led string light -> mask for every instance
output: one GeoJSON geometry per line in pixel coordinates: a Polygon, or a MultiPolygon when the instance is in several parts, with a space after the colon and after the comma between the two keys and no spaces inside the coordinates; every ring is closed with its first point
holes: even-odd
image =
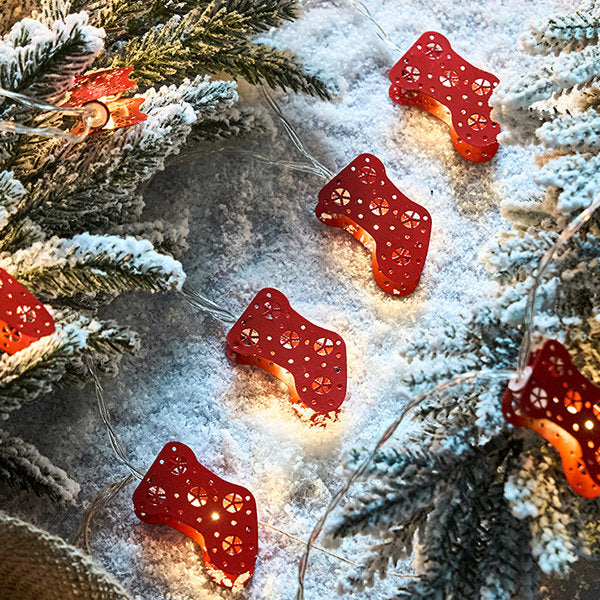
{"type": "Polygon", "coordinates": [[[75,134],[56,127],[33,127],[12,121],[0,120],[0,131],[20,134],[37,135],[47,137],[61,138],[73,143],[77,143],[83,141],[87,136],[90,131],[95,115],[94,107],[62,107],[51,104],[45,101],[8,90],[0,88],[0,95],[20,103],[30,108],[34,108],[48,112],[57,112],[62,113],[68,116],[75,116],[81,119],[83,127],[81,133],[75,134]]]}
{"type": "Polygon", "coordinates": [[[7,120],[0,121],[0,131],[23,134],[62,138],[70,142],[81,142],[91,133],[131,126],[145,120],[148,116],[140,111],[140,107],[145,101],[144,97],[121,98],[123,93],[137,86],[136,82],[129,78],[134,67],[122,67],[90,73],[77,77],[69,88],[62,93],[54,96],[49,100],[56,101],[59,105],[8,90],[0,88],[0,95],[18,102],[28,107],[48,112],[57,112],[81,118],[68,132],[55,127],[33,127],[7,120]]]}
{"type": "Polygon", "coordinates": [[[276,288],[261,289],[239,317],[201,294],[185,286],[179,293],[190,305],[231,326],[227,332],[225,354],[234,363],[256,366],[277,378],[288,387],[293,408],[300,418],[313,424],[323,426],[336,419],[346,396],[347,384],[347,361],[346,346],[342,337],[334,331],[316,325],[294,310],[286,296],[276,288]]]}
{"type": "MultiPolygon", "coordinates": [[[[99,412],[108,434],[111,447],[117,459],[129,470],[129,474],[109,484],[100,492],[82,515],[78,529],[73,538],[74,543],[81,540],[87,553],[91,555],[90,540],[91,529],[94,518],[101,510],[105,509],[116,496],[131,483],[143,480],[144,474],[130,462],[123,446],[112,425],[102,386],[93,364],[88,359],[88,368],[91,374],[94,385],[99,412]]],[[[292,540],[299,544],[304,545],[305,543],[302,539],[265,521],[259,520],[260,525],[292,540]]],[[[355,567],[359,567],[359,564],[319,546],[313,544],[314,549],[335,559],[355,567]]],[[[418,577],[417,575],[406,573],[389,572],[390,576],[402,579],[418,577]]]]}
{"type": "MultiPolygon", "coordinates": [[[[351,487],[369,467],[376,454],[395,432],[407,414],[429,397],[446,391],[457,386],[480,379],[505,380],[512,381],[516,376],[520,379],[525,367],[524,366],[516,371],[502,370],[484,370],[477,372],[468,372],[460,375],[452,381],[442,383],[432,389],[414,396],[409,400],[399,417],[387,428],[372,450],[359,466],[351,473],[337,493],[333,496],[324,513],[317,522],[305,544],[305,550],[298,566],[298,584],[296,600],[304,600],[304,587],[310,552],[322,531],[329,516],[340,504],[351,487]]],[[[557,258],[559,249],[571,239],[591,217],[594,212],[600,205],[600,196],[596,196],[590,205],[569,223],[553,246],[546,252],[540,260],[533,284],[528,295],[524,319],[524,332],[519,354],[519,362],[523,355],[528,359],[533,334],[535,301],[538,287],[541,283],[541,277],[552,260],[557,258]]]]}

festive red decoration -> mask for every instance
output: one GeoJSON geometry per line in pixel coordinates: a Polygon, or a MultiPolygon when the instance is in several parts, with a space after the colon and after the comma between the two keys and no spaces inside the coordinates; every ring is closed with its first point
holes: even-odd
{"type": "Polygon", "coordinates": [[[12,355],[45,336],[49,335],[55,331],[55,326],[53,318],[45,308],[22,284],[17,281],[4,270],[0,268],[0,350],[12,355]]]}
{"type": "Polygon", "coordinates": [[[330,226],[343,228],[364,245],[372,253],[372,267],[375,280],[384,291],[397,296],[405,296],[413,292],[419,281],[426,260],[431,230],[431,218],[428,211],[402,194],[387,177],[384,165],[378,158],[370,154],[361,154],[320,190],[316,214],[321,221],[330,226]]]}
{"type": "Polygon", "coordinates": [[[237,363],[255,365],[272,374],[288,386],[295,409],[315,421],[324,415],[338,411],[346,395],[346,351],[343,339],[336,333],[314,325],[292,309],[286,296],[276,289],[266,288],[259,292],[246,310],[228,333],[226,353],[229,358],[237,363]]]}
{"type": "MultiPolygon", "coordinates": [[[[140,107],[145,99],[140,97],[120,99],[121,94],[136,85],[135,81],[128,79],[134,67],[125,67],[101,71],[78,77],[67,93],[67,97],[61,106],[68,107],[86,106],[94,111],[90,132],[94,133],[103,130],[116,129],[138,123],[146,119],[147,115],[140,112],[140,107]]],[[[82,122],[70,131],[76,135],[85,130],[82,122]]]]}
{"type": "Polygon", "coordinates": [[[600,496],[600,389],[591,383],[577,370],[564,346],[555,340],[547,340],[540,351],[531,354],[525,382],[511,382],[503,397],[502,408],[505,419],[513,425],[527,427],[539,433],[559,451],[567,481],[580,496],[591,498],[600,496]]]}
{"type": "Polygon", "coordinates": [[[391,99],[402,105],[417,106],[426,110],[449,125],[452,140],[457,150],[464,158],[476,162],[486,162],[494,156],[498,148],[496,139],[500,129],[498,124],[490,119],[491,108],[488,103],[491,93],[499,81],[495,76],[473,66],[458,55],[444,36],[436,32],[428,32],[423,34],[391,70],[389,76],[392,83],[389,91],[391,99]]]}
{"type": "Polygon", "coordinates": [[[256,500],[247,489],[221,479],[199,463],[190,447],[178,442],[171,442],[165,445],[133,494],[134,511],[142,521],[153,524],[165,524],[185,534],[201,547],[204,562],[210,576],[219,584],[227,588],[240,588],[250,580],[253,575],[258,549],[256,500]]]}

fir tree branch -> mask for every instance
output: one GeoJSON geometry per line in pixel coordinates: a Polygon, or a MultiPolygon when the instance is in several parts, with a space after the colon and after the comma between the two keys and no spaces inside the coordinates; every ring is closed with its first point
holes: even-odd
{"type": "Polygon", "coordinates": [[[180,288],[184,280],[184,274],[180,263],[169,257],[156,252],[149,241],[111,236],[95,236],[88,234],[81,234],[69,240],[54,238],[32,250],[21,250],[10,256],[0,256],[0,264],[22,283],[32,289],[40,299],[64,298],[83,293],[93,296],[100,292],[115,295],[121,292],[135,289],[154,291],[163,291],[180,288]]]}
{"type": "Polygon", "coordinates": [[[0,428],[0,479],[15,488],[26,488],[41,496],[46,496],[55,501],[66,503],[74,503],[80,489],[78,484],[69,478],[63,470],[56,467],[45,457],[40,454],[35,447],[19,438],[11,435],[0,428]]]}

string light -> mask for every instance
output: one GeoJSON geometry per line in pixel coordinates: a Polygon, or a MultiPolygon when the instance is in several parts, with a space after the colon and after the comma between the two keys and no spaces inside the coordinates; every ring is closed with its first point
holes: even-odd
{"type": "Polygon", "coordinates": [[[322,531],[329,516],[339,505],[354,482],[358,480],[370,465],[379,450],[394,433],[407,414],[424,400],[449,389],[480,378],[499,379],[521,382],[529,358],[532,341],[534,322],[534,312],[537,289],[541,283],[541,277],[552,260],[557,257],[559,249],[571,239],[591,217],[594,212],[600,205],[600,194],[563,230],[557,241],[543,256],[540,260],[536,275],[528,295],[525,313],[523,338],[519,352],[518,367],[516,372],[503,370],[499,371],[489,370],[466,373],[449,382],[443,383],[430,390],[409,399],[399,418],[391,424],[380,438],[373,449],[360,465],[349,476],[330,502],[321,518],[316,523],[305,545],[305,550],[298,567],[298,579],[297,600],[304,600],[304,585],[311,549],[322,531]]]}

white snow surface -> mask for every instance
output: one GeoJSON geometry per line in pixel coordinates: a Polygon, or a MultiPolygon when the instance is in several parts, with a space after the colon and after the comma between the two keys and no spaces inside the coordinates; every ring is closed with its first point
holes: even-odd
{"type": "MultiPolygon", "coordinates": [[[[150,212],[175,219],[186,212],[190,219],[190,247],[183,260],[190,285],[239,315],[261,287],[275,287],[286,293],[294,308],[310,320],[342,334],[348,349],[349,391],[338,422],[324,429],[307,426],[295,416],[284,385],[258,369],[231,363],[224,354],[226,326],[189,308],[179,295],[132,295],[116,302],[105,312],[142,333],[142,355],[124,361],[119,377],[103,381],[115,427],[135,464],[145,470],[165,443],[176,439],[189,445],[204,465],[226,479],[248,487],[256,497],[260,520],[305,540],[339,484],[344,456],[353,448],[371,448],[403,407],[401,378],[412,368],[399,353],[400,344],[455,318],[488,292],[486,274],[477,259],[478,250],[499,230],[501,199],[530,184],[534,167],[531,151],[502,146],[493,162],[470,164],[454,150],[446,125],[417,108],[402,107],[389,100],[387,72],[399,57],[380,41],[371,25],[346,0],[306,3],[302,19],[264,37],[278,46],[291,48],[313,69],[336,82],[340,95],[331,104],[300,95],[279,97],[283,110],[311,151],[335,173],[362,152],[372,152],[385,163],[388,175],[406,195],[432,213],[433,232],[426,266],[418,289],[406,299],[386,295],[373,280],[368,252],[346,232],[323,225],[313,214],[322,180],[313,175],[262,164],[250,156],[232,152],[205,155],[162,172],[146,189],[150,212]]],[[[66,537],[73,535],[84,507],[106,484],[127,473],[112,454],[91,385],[82,390],[67,389],[20,411],[7,422],[8,429],[30,441],[82,485],[78,505],[65,509],[23,494],[2,493],[3,507],[66,537]]],[[[176,600],[228,598],[233,594],[215,585],[206,572],[195,543],[169,527],[143,524],[133,514],[130,485],[92,522],[92,554],[139,598],[176,600]]],[[[518,70],[523,57],[517,50],[517,38],[528,22],[568,7],[565,0],[367,1],[370,10],[398,46],[408,49],[422,32],[433,29],[446,35],[455,49],[470,62],[503,77],[518,70]]],[[[236,597],[274,600],[295,598],[297,566],[303,545],[260,525],[260,550],[254,578],[236,597]]],[[[306,588],[306,600],[334,598],[337,577],[351,567],[318,551],[313,551],[306,588]]],[[[245,147],[282,161],[302,159],[274,120],[273,138],[244,142],[245,147]]],[[[400,580],[389,578],[356,598],[384,599],[392,596],[400,580]]],[[[335,550],[350,560],[359,560],[370,542],[360,536],[335,550]]],[[[263,105],[260,95],[244,88],[241,95],[263,105]]],[[[395,572],[411,572],[409,564],[394,567],[395,572]]]]}

